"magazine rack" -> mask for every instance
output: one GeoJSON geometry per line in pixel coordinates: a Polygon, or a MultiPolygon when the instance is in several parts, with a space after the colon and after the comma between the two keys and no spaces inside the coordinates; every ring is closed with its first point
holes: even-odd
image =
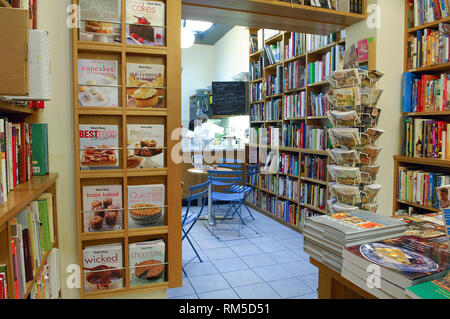
{"type": "MultiPolygon", "coordinates": [[[[73,29],[73,90],[76,187],[78,260],[80,267],[83,267],[83,248],[90,246],[119,243],[122,245],[123,275],[123,288],[85,292],[84,281],[82,277],[80,293],[81,298],[101,298],[178,287],[182,285],[181,226],[181,166],[172,160],[171,151],[181,138],[171,135],[181,124],[181,81],[179,76],[181,68],[181,50],[180,46],[181,20],[181,2],[164,0],[165,6],[165,46],[153,46],[141,45],[138,40],[134,45],[126,42],[126,0],[121,0],[120,43],[107,43],[88,41],[80,41],[77,27],[73,29]],[[83,107],[78,104],[78,59],[95,59],[116,61],[118,68],[118,107],[83,107]],[[122,185],[123,229],[114,231],[92,232],[84,232],[83,223],[83,186],[122,185]],[[120,161],[117,169],[83,171],[80,164],[79,124],[97,125],[117,125],[119,132],[119,145],[116,149],[120,161]],[[127,163],[128,150],[127,143],[127,124],[164,125],[164,168],[151,168],[129,169],[127,163]],[[158,227],[128,229],[128,208],[127,190],[128,186],[149,184],[165,184],[164,225],[158,227]],[[165,85],[155,88],[162,91],[163,98],[162,107],[152,108],[127,107],[127,89],[133,88],[133,84],[127,87],[127,63],[154,64],[165,66],[165,85]],[[162,238],[165,243],[165,277],[163,282],[141,286],[130,286],[129,272],[135,267],[129,263],[129,245],[134,243],[162,238]]],[[[78,5],[80,1],[74,0],[73,4],[78,5]]]]}

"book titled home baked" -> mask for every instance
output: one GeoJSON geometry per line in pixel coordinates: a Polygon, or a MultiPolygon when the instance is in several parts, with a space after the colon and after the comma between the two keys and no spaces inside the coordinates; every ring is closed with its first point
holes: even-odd
{"type": "Polygon", "coordinates": [[[163,103],[165,87],[165,65],[147,64],[127,63],[127,107],[138,107],[142,108],[151,107],[162,107],[163,103]]]}
{"type": "Polygon", "coordinates": [[[115,244],[111,244],[95,246],[89,246],[83,249],[83,268],[84,288],[85,292],[90,292],[109,289],[117,289],[123,287],[123,270],[122,245],[119,243],[115,244]]]}
{"type": "Polygon", "coordinates": [[[110,60],[102,60],[80,59],[78,61],[78,103],[80,107],[118,107],[118,62],[110,60]]]}
{"type": "Polygon", "coordinates": [[[119,145],[119,140],[118,125],[102,125],[79,125],[80,162],[80,166],[82,170],[114,169],[119,167],[119,153],[118,149],[119,145]]]}
{"type": "Polygon", "coordinates": [[[82,41],[88,41],[112,43],[116,42],[121,43],[121,0],[79,0],[79,39],[82,41]]]}
{"type": "Polygon", "coordinates": [[[138,185],[128,186],[128,228],[139,228],[160,226],[164,225],[165,188],[165,185],[161,184],[155,184],[151,185],[138,185]]]}
{"type": "Polygon", "coordinates": [[[126,3],[126,39],[127,44],[155,46],[165,46],[165,3],[160,1],[132,0],[127,0],[126,3]]]}
{"type": "Polygon", "coordinates": [[[128,168],[160,168],[164,167],[164,125],[151,125],[129,124],[127,127],[127,147],[128,153],[127,164],[128,168]]]}
{"type": "Polygon", "coordinates": [[[83,212],[84,232],[111,231],[123,229],[123,222],[122,185],[101,185],[97,186],[83,186],[83,212]]]}
{"type": "Polygon", "coordinates": [[[130,286],[136,286],[145,285],[163,282],[165,273],[165,244],[163,240],[154,240],[152,241],[142,242],[131,244],[129,246],[129,258],[130,270],[129,274],[130,278],[130,286]]]}

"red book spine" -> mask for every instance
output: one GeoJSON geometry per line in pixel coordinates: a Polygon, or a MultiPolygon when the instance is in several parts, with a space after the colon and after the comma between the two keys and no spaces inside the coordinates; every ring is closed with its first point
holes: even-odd
{"type": "Polygon", "coordinates": [[[21,121],[20,125],[21,135],[21,167],[21,177],[22,183],[25,183],[27,179],[26,164],[27,159],[26,142],[26,136],[25,123],[21,121]]]}
{"type": "Polygon", "coordinates": [[[15,127],[12,127],[12,169],[13,175],[12,173],[13,181],[13,186],[15,187],[17,184],[17,176],[16,171],[17,167],[16,162],[17,151],[16,144],[16,131],[15,127]]]}
{"type": "Polygon", "coordinates": [[[15,295],[16,299],[19,299],[20,297],[19,292],[18,275],[17,277],[18,271],[17,258],[15,244],[14,239],[11,239],[11,251],[13,263],[14,283],[15,295]]]}

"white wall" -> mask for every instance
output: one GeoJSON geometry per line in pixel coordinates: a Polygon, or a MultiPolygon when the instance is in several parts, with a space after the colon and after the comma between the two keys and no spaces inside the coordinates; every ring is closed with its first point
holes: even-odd
{"type": "Polygon", "coordinates": [[[208,45],[194,45],[191,47],[186,49],[182,49],[182,125],[187,128],[189,120],[189,97],[195,94],[197,89],[202,89],[212,85],[210,84],[214,79],[214,46],[208,45]]]}

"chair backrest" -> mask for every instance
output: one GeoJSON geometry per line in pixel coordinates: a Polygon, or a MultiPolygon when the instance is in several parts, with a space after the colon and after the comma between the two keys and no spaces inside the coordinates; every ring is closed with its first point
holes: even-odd
{"type": "Polygon", "coordinates": [[[260,165],[249,165],[247,166],[246,179],[246,184],[250,185],[253,187],[255,187],[256,186],[260,168],[260,165]]]}
{"type": "Polygon", "coordinates": [[[219,160],[219,163],[230,164],[241,164],[242,162],[241,160],[237,159],[228,159],[224,158],[219,160]]]}
{"type": "Polygon", "coordinates": [[[196,185],[190,186],[189,191],[190,189],[190,193],[187,198],[188,205],[187,206],[186,211],[183,215],[182,221],[182,225],[184,226],[190,211],[192,201],[195,200],[203,198],[201,206],[201,208],[197,214],[195,218],[196,219],[198,219],[202,212],[203,211],[206,200],[208,193],[208,191],[209,181],[196,185]]]}
{"type": "Polygon", "coordinates": [[[242,170],[225,171],[213,170],[208,170],[208,180],[215,186],[227,186],[240,185],[242,181],[242,170]]]}
{"type": "Polygon", "coordinates": [[[230,164],[220,163],[219,162],[218,167],[226,168],[235,169],[240,169],[241,167],[241,165],[239,164],[230,164]]]}

